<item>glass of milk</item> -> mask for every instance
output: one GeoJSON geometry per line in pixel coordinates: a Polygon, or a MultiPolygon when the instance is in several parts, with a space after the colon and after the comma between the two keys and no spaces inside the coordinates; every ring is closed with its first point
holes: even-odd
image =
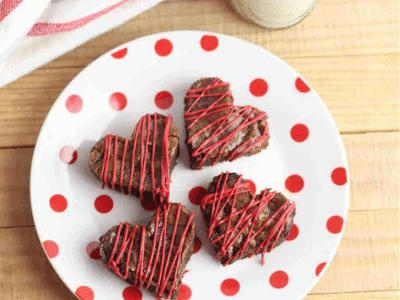
{"type": "Polygon", "coordinates": [[[260,26],[271,29],[276,29],[289,27],[298,23],[306,17],[312,10],[317,1],[318,0],[229,0],[233,8],[246,19],[260,26]]]}

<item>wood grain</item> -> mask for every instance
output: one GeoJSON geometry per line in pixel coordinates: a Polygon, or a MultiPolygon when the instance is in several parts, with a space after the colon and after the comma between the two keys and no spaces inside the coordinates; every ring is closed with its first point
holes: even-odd
{"type": "MultiPolygon", "coordinates": [[[[343,240],[339,249],[331,265],[311,294],[339,293],[364,291],[398,290],[399,271],[397,265],[398,257],[398,210],[382,210],[374,211],[350,212],[343,240]]],[[[34,227],[14,228],[0,229],[0,270],[4,270],[0,274],[0,294],[6,299],[74,299],[52,269],[40,246],[34,227]]],[[[337,295],[322,295],[310,296],[306,299],[378,299],[383,295],[393,296],[393,292],[376,294],[361,293],[368,298],[355,298],[355,295],[345,295],[341,298],[337,295]]]]}
{"type": "Polygon", "coordinates": [[[351,185],[351,193],[350,210],[365,210],[395,208],[399,208],[399,135],[397,131],[393,133],[383,133],[361,134],[342,135],[347,153],[350,171],[351,185]]]}
{"type": "Polygon", "coordinates": [[[0,154],[0,228],[4,227],[19,226],[33,226],[33,221],[30,204],[30,169],[33,149],[1,149],[0,154]]]}
{"type": "MultiPolygon", "coordinates": [[[[306,77],[325,102],[339,127],[341,132],[358,132],[388,130],[399,130],[398,78],[399,79],[398,55],[390,54],[377,55],[337,57],[298,58],[286,60],[290,64],[306,77]]],[[[41,68],[0,90],[0,147],[30,146],[34,145],[41,127],[48,112],[58,96],[75,75],[79,73],[82,68],[41,68]]]]}
{"type": "Polygon", "coordinates": [[[323,295],[309,295],[304,299],[307,300],[398,300],[399,298],[399,291],[382,291],[378,292],[364,292],[346,293],[323,295]]]}
{"type": "MultiPolygon", "coordinates": [[[[349,159],[351,182],[351,194],[350,211],[399,208],[399,198],[398,189],[399,181],[398,176],[399,168],[398,133],[374,133],[370,134],[343,135],[349,159]]],[[[0,149],[0,198],[0,227],[23,226],[33,225],[30,209],[29,178],[31,159],[33,149],[0,149]]]]}

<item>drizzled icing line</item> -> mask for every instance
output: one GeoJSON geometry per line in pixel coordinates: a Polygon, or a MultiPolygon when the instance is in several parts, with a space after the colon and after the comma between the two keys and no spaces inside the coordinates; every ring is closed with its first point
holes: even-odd
{"type": "MultiPolygon", "coordinates": [[[[256,108],[249,106],[240,107],[230,103],[221,103],[225,98],[229,96],[233,98],[229,83],[224,82],[219,78],[215,78],[207,87],[201,88],[193,88],[188,90],[186,95],[185,100],[193,100],[193,102],[184,114],[185,121],[187,122],[187,130],[193,127],[201,119],[221,112],[225,112],[225,114],[205,126],[190,137],[186,142],[189,144],[207,130],[216,127],[211,135],[204,140],[192,153],[192,158],[201,155],[205,155],[199,162],[197,167],[201,168],[212,152],[219,148],[218,154],[213,160],[211,165],[215,165],[221,157],[224,149],[228,146],[230,141],[234,138],[236,134],[262,119],[266,116],[266,112],[257,112],[256,108]],[[203,109],[192,110],[203,98],[218,97],[212,104],[203,109]],[[209,92],[215,89],[224,88],[225,86],[229,89],[224,92],[209,92]],[[230,133],[224,136],[225,133],[231,131],[230,133]]],[[[255,139],[249,138],[241,143],[226,159],[232,161],[244,155],[269,138],[269,133],[267,129],[262,135],[255,139]]]]}
{"type": "Polygon", "coordinates": [[[170,290],[166,298],[171,298],[177,281],[177,275],[182,263],[183,246],[194,217],[193,212],[189,215],[179,240],[176,243],[179,218],[182,210],[182,206],[179,202],[175,216],[174,225],[170,239],[169,249],[166,248],[167,240],[167,236],[168,216],[171,210],[172,203],[168,203],[158,208],[155,214],[156,218],[152,235],[152,243],[149,261],[146,266],[144,262],[146,233],[146,227],[135,225],[130,229],[131,225],[128,223],[120,223],[118,227],[109,261],[107,266],[116,274],[126,280],[129,275],[129,270],[134,270],[135,274],[134,285],[135,287],[148,289],[152,283],[156,285],[155,295],[159,298],[163,297],[168,282],[172,282],[170,290]],[[136,266],[131,266],[131,262],[132,252],[138,248],[136,266]],[[158,265],[159,269],[157,282],[153,282],[155,270],[158,265]],[[123,255],[125,259],[123,271],[121,271],[122,266],[119,264],[123,255]],[[177,245],[175,252],[173,254],[173,245],[177,245]],[[137,236],[139,240],[135,243],[137,236]]]}
{"type": "Polygon", "coordinates": [[[225,223],[227,224],[227,230],[218,237],[211,241],[212,245],[220,242],[222,243],[216,254],[219,259],[226,255],[246,229],[249,228],[247,235],[242,237],[240,249],[223,264],[226,265],[235,260],[242,258],[250,243],[253,240],[268,226],[275,222],[270,229],[266,238],[251,253],[245,256],[251,257],[261,251],[262,255],[262,263],[264,266],[264,254],[272,250],[281,235],[290,216],[293,212],[295,208],[295,203],[288,200],[281,205],[255,232],[254,227],[259,214],[275,197],[276,193],[265,190],[259,196],[254,195],[249,203],[241,209],[235,211],[235,206],[238,196],[251,191],[249,182],[242,182],[242,174],[238,177],[236,182],[233,187],[228,188],[227,184],[229,173],[227,172],[220,175],[215,192],[204,197],[201,204],[203,214],[207,206],[211,205],[210,225],[207,231],[207,236],[211,239],[213,233],[217,228],[225,223]],[[229,215],[222,219],[222,215],[226,206],[230,203],[231,209],[229,215]],[[232,219],[237,216],[240,216],[236,224],[232,225],[232,219]]]}
{"type": "Polygon", "coordinates": [[[170,169],[169,154],[169,133],[171,124],[172,116],[168,115],[165,119],[164,124],[164,132],[158,133],[157,128],[157,120],[159,117],[155,112],[153,116],[149,114],[142,117],[137,124],[135,133],[131,141],[126,138],[123,142],[121,167],[119,175],[117,175],[117,154],[119,150],[118,135],[113,136],[109,134],[104,137],[104,146],[100,177],[103,189],[106,186],[112,189],[116,189],[117,176],[119,176],[118,182],[123,194],[125,194],[124,185],[123,185],[128,146],[132,148],[131,162],[129,170],[128,194],[132,194],[133,188],[132,184],[134,179],[136,158],[138,154],[140,159],[139,164],[140,171],[139,176],[139,187],[140,199],[144,201],[144,188],[146,175],[150,176],[151,176],[153,199],[159,199],[160,204],[169,202],[170,169]],[[161,181],[161,188],[156,187],[155,169],[154,165],[155,161],[157,134],[163,134],[162,141],[161,181]],[[151,157],[150,170],[150,175],[148,175],[148,170],[146,168],[149,152],[151,157]],[[111,184],[108,181],[109,166],[112,158],[112,165],[111,184]],[[151,133],[153,134],[153,138],[150,143],[151,133]],[[113,158],[110,157],[113,153],[113,158]]]}

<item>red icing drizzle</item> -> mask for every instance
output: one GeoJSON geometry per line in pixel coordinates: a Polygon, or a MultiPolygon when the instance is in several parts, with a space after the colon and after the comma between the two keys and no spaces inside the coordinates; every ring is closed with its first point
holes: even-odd
{"type": "MultiPolygon", "coordinates": [[[[266,112],[260,112],[256,113],[257,109],[250,106],[239,107],[231,103],[220,103],[228,96],[232,97],[232,93],[229,88],[227,92],[222,92],[206,93],[211,90],[226,87],[230,87],[229,83],[224,82],[217,77],[211,84],[203,88],[189,89],[184,100],[195,99],[184,115],[185,121],[188,122],[187,129],[191,128],[202,118],[221,112],[226,112],[226,114],[218,118],[202,128],[190,137],[187,141],[188,145],[196,138],[200,136],[203,132],[215,126],[213,133],[202,142],[192,154],[193,157],[200,155],[204,155],[198,166],[200,169],[212,152],[219,148],[218,154],[210,165],[215,165],[221,157],[224,149],[228,146],[230,141],[234,138],[236,134],[260,120],[266,116],[266,112]],[[219,98],[206,108],[193,111],[194,106],[200,102],[204,98],[217,97],[219,98]],[[229,134],[223,136],[229,128],[234,128],[229,134]]],[[[249,138],[241,143],[226,159],[232,161],[247,153],[261,143],[270,137],[267,129],[263,134],[255,139],[249,138]]]]}
{"type": "MultiPolygon", "coordinates": [[[[135,277],[134,286],[139,288],[143,287],[147,290],[152,282],[157,286],[155,293],[158,298],[162,298],[168,282],[172,281],[172,287],[176,285],[178,271],[182,262],[183,245],[194,217],[193,213],[189,215],[179,240],[175,241],[177,238],[177,232],[179,217],[182,210],[182,206],[179,202],[175,217],[173,231],[170,240],[169,249],[166,249],[167,239],[167,221],[172,203],[168,203],[157,209],[152,240],[151,255],[146,266],[144,262],[145,248],[145,238],[146,228],[143,226],[134,225],[129,232],[130,223],[120,223],[114,240],[114,244],[108,264],[109,268],[117,275],[126,280],[128,278],[129,266],[132,270],[131,261],[132,253],[135,247],[139,247],[135,269],[135,277]],[[125,266],[122,272],[118,265],[123,255],[125,258],[125,266]],[[159,269],[157,282],[153,282],[155,270],[158,265],[159,269]],[[138,244],[134,243],[136,235],[140,235],[138,244]],[[177,245],[175,252],[172,253],[173,247],[170,245],[177,245]],[[161,229],[158,228],[161,221],[161,229]],[[122,242],[120,239],[123,233],[122,242]]],[[[166,298],[171,298],[175,288],[171,288],[166,298]]]]}
{"type": "MultiPolygon", "coordinates": [[[[168,202],[169,196],[170,173],[169,152],[169,133],[172,116],[168,115],[165,120],[164,125],[164,130],[162,142],[161,182],[161,187],[157,189],[154,164],[155,160],[157,129],[157,120],[158,116],[155,112],[153,119],[150,114],[143,116],[139,121],[136,127],[136,131],[132,141],[132,151],[128,189],[128,193],[131,194],[135,168],[135,159],[138,151],[140,159],[140,174],[139,183],[140,199],[144,198],[144,192],[145,176],[147,175],[146,168],[149,152],[151,152],[151,167],[150,173],[152,184],[153,198],[155,199],[158,194],[160,203],[168,202]],[[153,126],[153,138],[152,143],[150,143],[151,126],[153,126]]],[[[113,190],[117,181],[117,155],[114,154],[118,152],[118,136],[113,136],[109,134],[104,137],[104,149],[100,178],[103,187],[107,186],[113,190]],[[112,151],[114,153],[111,184],[108,184],[107,180],[112,151]]],[[[118,182],[124,195],[123,182],[125,166],[125,161],[130,140],[126,138],[123,145],[122,154],[121,168],[118,182]]]]}
{"type": "Polygon", "coordinates": [[[213,231],[226,222],[228,230],[217,238],[211,241],[212,245],[222,240],[222,244],[217,253],[218,258],[224,257],[233,246],[243,232],[250,226],[247,236],[242,236],[243,240],[238,251],[223,264],[226,265],[235,259],[242,258],[250,242],[255,239],[259,233],[273,222],[276,222],[270,229],[267,236],[258,247],[251,252],[249,257],[251,257],[262,249],[262,264],[264,264],[264,256],[265,252],[270,252],[274,247],[285,227],[285,225],[295,208],[295,203],[288,200],[280,206],[280,208],[274,213],[254,232],[253,231],[258,215],[269,203],[275,196],[277,192],[271,192],[264,190],[258,199],[255,194],[248,205],[236,211],[234,209],[238,195],[251,192],[250,185],[248,182],[241,182],[242,176],[240,175],[232,188],[226,188],[229,173],[222,173],[218,180],[216,192],[205,196],[202,201],[201,208],[204,213],[206,206],[211,205],[211,218],[210,225],[207,232],[209,238],[211,238],[213,231]],[[230,200],[232,201],[230,215],[221,220],[221,216],[230,200]],[[235,225],[231,225],[232,219],[236,216],[241,216],[235,225]]]}

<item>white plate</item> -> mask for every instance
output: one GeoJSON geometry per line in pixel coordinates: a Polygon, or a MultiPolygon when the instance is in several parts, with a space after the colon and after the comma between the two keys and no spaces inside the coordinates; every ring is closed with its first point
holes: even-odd
{"type": "MultiPolygon", "coordinates": [[[[145,224],[152,214],[142,208],[137,198],[102,188],[89,170],[88,153],[96,141],[108,133],[129,137],[134,126],[142,115],[156,111],[163,114],[171,113],[180,131],[181,156],[172,174],[170,201],[181,202],[196,214],[196,233],[202,244],[200,251],[192,256],[183,282],[192,299],[228,299],[227,295],[234,299],[259,299],[261,295],[267,299],[300,299],[308,293],[322,275],[333,257],[341,238],[348,208],[349,198],[348,168],[344,149],[337,127],[321,99],[297,73],[284,62],[263,49],[239,39],[214,33],[184,31],[156,34],[129,42],[101,56],[78,75],[61,94],[52,108],[43,126],[36,145],[31,172],[31,202],[37,232],[55,270],[73,293],[86,300],[105,299],[156,299],[145,290],[126,289],[129,285],[108,270],[101,261],[90,257],[98,239],[111,227],[123,221],[145,224]],[[189,201],[189,192],[196,186],[207,187],[212,178],[224,171],[237,172],[256,183],[258,192],[268,186],[283,192],[298,204],[293,235],[298,228],[297,237],[284,243],[266,256],[266,265],[261,266],[259,256],[224,267],[215,259],[207,240],[199,207],[189,201]],[[232,163],[223,163],[197,171],[188,169],[188,154],[184,144],[183,99],[186,91],[194,81],[205,76],[217,76],[231,83],[236,105],[254,105],[268,113],[271,138],[268,149],[256,155],[239,159],[232,163]],[[172,107],[159,109],[170,104],[168,98],[157,96],[160,91],[168,91],[173,97],[172,107]],[[156,99],[162,99],[156,106],[156,99]]],[[[185,293],[179,298],[188,299],[189,294],[185,293]]]]}

